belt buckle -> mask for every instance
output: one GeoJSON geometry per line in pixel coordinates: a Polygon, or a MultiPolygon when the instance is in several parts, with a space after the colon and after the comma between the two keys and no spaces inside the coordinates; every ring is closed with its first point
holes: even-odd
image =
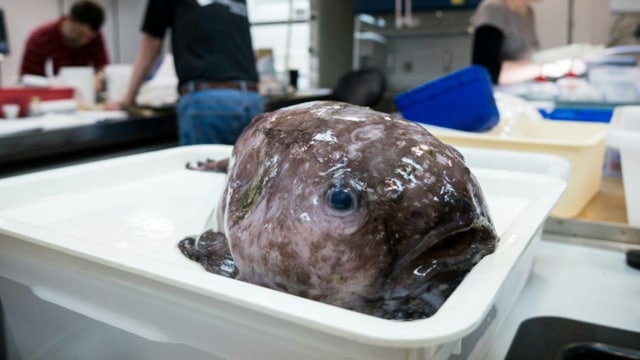
{"type": "Polygon", "coordinates": [[[183,93],[191,93],[197,90],[197,83],[194,81],[190,81],[183,85],[183,93]]]}

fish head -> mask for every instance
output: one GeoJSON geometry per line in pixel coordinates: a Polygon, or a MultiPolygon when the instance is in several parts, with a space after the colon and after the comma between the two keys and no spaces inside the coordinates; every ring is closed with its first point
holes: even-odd
{"type": "Polygon", "coordinates": [[[459,152],[438,140],[418,124],[367,108],[336,102],[311,102],[260,115],[256,118],[236,143],[230,165],[227,184],[221,203],[220,229],[227,235],[230,251],[239,271],[239,279],[308,298],[386,318],[400,319],[425,317],[433,314],[473,265],[495,249],[497,238],[479,186],[459,152]]]}

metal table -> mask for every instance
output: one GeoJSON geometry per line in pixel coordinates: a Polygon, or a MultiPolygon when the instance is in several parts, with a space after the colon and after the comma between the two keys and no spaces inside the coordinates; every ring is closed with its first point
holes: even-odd
{"type": "Polygon", "coordinates": [[[26,172],[41,170],[52,167],[116,156],[178,145],[175,115],[172,110],[163,112],[138,112],[125,119],[107,120],[91,124],[41,131],[27,131],[0,137],[0,178],[26,172]]]}

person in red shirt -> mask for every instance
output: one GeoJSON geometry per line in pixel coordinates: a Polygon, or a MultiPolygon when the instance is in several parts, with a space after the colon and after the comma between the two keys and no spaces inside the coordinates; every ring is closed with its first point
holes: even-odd
{"type": "Polygon", "coordinates": [[[105,16],[103,8],[92,0],[80,0],[75,3],[68,14],[59,19],[40,26],[31,33],[27,41],[20,70],[20,75],[30,74],[44,76],[57,74],[61,67],[72,66],[93,66],[96,71],[96,87],[98,91],[101,87],[104,76],[103,69],[109,62],[109,57],[106,49],[105,42],[100,30],[104,22],[105,16]],[[50,60],[53,74],[47,74],[47,64],[50,60]]]}

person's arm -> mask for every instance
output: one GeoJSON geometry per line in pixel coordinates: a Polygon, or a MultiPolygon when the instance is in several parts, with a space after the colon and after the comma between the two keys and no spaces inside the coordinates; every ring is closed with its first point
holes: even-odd
{"type": "Polygon", "coordinates": [[[539,65],[535,64],[528,60],[523,60],[521,61],[503,61],[498,83],[501,84],[507,84],[520,82],[534,79],[541,74],[539,65]]]}
{"type": "Polygon", "coordinates": [[[105,84],[105,74],[104,67],[101,69],[96,71],[94,78],[94,87],[96,91],[97,92],[98,92],[102,91],[105,84]]]}
{"type": "Polygon", "coordinates": [[[524,81],[533,79],[539,75],[539,66],[531,63],[529,60],[513,61],[507,60],[502,61],[501,51],[504,40],[504,33],[496,27],[488,25],[484,25],[477,28],[474,33],[472,49],[472,63],[484,66],[489,72],[494,84],[506,84],[524,81]]]}
{"type": "Polygon", "coordinates": [[[122,109],[135,104],[137,94],[147,75],[150,71],[156,59],[159,55],[161,51],[166,29],[171,25],[173,6],[172,0],[148,0],[141,30],[143,35],[137,54],[134,60],[133,68],[126,94],[122,102],[118,104],[109,103],[105,105],[107,109],[122,109]]]}
{"type": "Polygon", "coordinates": [[[143,34],[139,49],[135,59],[132,73],[127,92],[121,106],[126,107],[134,104],[136,96],[145,78],[149,72],[155,60],[160,54],[162,47],[162,38],[158,38],[147,34],[143,34]]]}
{"type": "Polygon", "coordinates": [[[105,74],[104,72],[106,65],[110,62],[105,43],[102,33],[99,33],[96,38],[95,43],[92,62],[95,70],[94,84],[96,91],[100,91],[103,87],[105,78],[105,74]]]}
{"type": "Polygon", "coordinates": [[[484,66],[488,71],[494,84],[497,85],[502,66],[501,51],[504,39],[504,35],[501,30],[493,26],[483,25],[474,30],[472,48],[472,64],[484,66]]]}

